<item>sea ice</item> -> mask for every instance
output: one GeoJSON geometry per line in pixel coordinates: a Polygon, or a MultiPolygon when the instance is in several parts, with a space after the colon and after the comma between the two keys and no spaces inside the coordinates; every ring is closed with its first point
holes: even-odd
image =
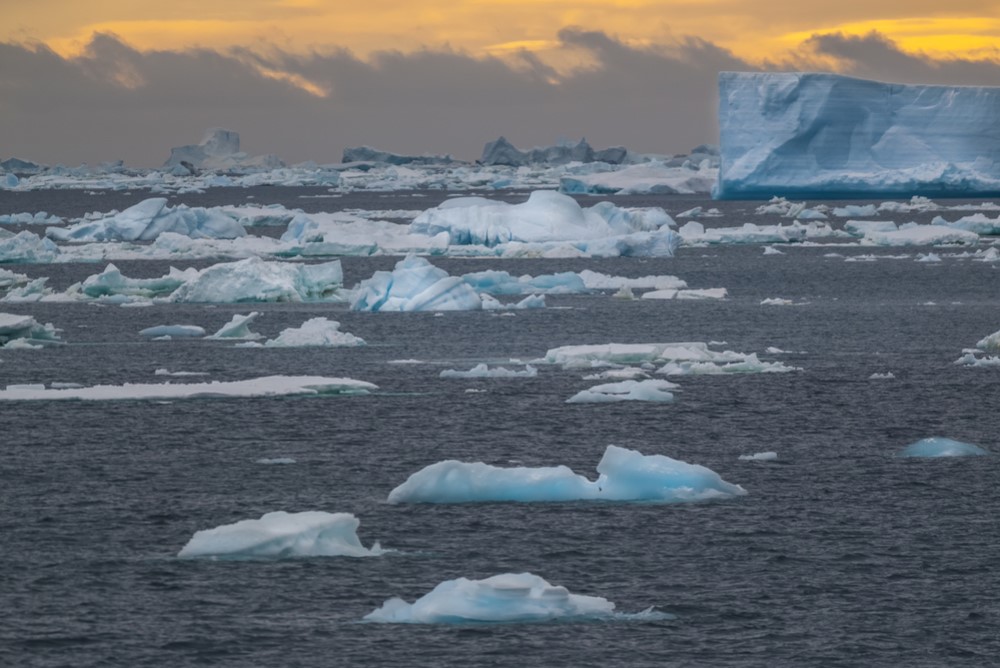
{"type": "Polygon", "coordinates": [[[298,328],[287,328],[281,331],[277,337],[264,342],[264,347],[310,347],[314,346],[329,347],[360,346],[366,344],[363,339],[347,332],[340,331],[340,323],[323,317],[316,317],[306,321],[298,328]]]}
{"type": "Polygon", "coordinates": [[[897,456],[904,457],[922,457],[927,458],[988,455],[990,453],[979,446],[941,437],[929,437],[916,442],[903,449],[897,456]]]}
{"type": "Polygon", "coordinates": [[[982,350],[990,352],[1000,352],[1000,331],[997,331],[982,339],[976,343],[976,347],[982,350]]]}
{"type": "Polygon", "coordinates": [[[723,72],[718,75],[721,166],[715,195],[722,198],[769,197],[776,194],[869,196],[882,193],[964,194],[1000,192],[1000,163],[995,159],[998,147],[994,124],[1000,112],[1000,88],[887,84],[826,73],[776,72],[723,72]]]}
{"type": "Polygon", "coordinates": [[[711,469],[660,455],[644,455],[637,451],[609,445],[597,467],[600,476],[593,482],[564,466],[532,468],[526,467],[500,468],[480,462],[468,463],[451,460],[435,463],[413,474],[403,483],[390,491],[388,503],[456,503],[508,501],[519,502],[553,502],[595,500],[674,503],[729,498],[747,494],[743,488],[725,481],[711,469]]]}
{"type": "Polygon", "coordinates": [[[265,168],[274,169],[284,165],[275,155],[249,156],[240,150],[240,138],[238,132],[221,128],[209,128],[199,144],[171,148],[171,154],[163,166],[168,170],[180,168],[184,171],[177,170],[178,175],[184,176],[192,174],[193,170],[201,169],[216,170],[231,170],[253,168],[265,168]]]}
{"type": "Polygon", "coordinates": [[[424,258],[411,255],[398,262],[392,272],[378,271],[372,277],[361,282],[354,290],[350,309],[357,311],[388,312],[482,310],[482,301],[476,291],[459,277],[450,276],[447,272],[432,265],[424,258]]]}
{"type": "Polygon", "coordinates": [[[778,457],[777,453],[773,451],[769,451],[765,452],[761,452],[748,455],[741,455],[737,458],[742,461],[775,461],[778,457]]]}
{"type": "Polygon", "coordinates": [[[205,336],[205,331],[203,327],[192,325],[161,325],[147,328],[140,331],[139,335],[150,338],[165,337],[176,338],[195,338],[205,336]]]}
{"type": "MultiPolygon", "coordinates": [[[[535,623],[559,620],[586,620],[628,617],[614,613],[615,604],[601,597],[572,594],[565,587],[552,585],[539,576],[529,573],[505,573],[480,580],[461,578],[441,582],[434,589],[411,604],[399,598],[389,599],[380,607],[364,617],[364,621],[386,623],[450,624],[491,623],[535,623]]],[[[661,614],[660,619],[670,616],[661,614]]]]}
{"type": "Polygon", "coordinates": [[[226,558],[230,559],[335,556],[363,557],[380,555],[384,552],[377,541],[370,549],[363,546],[356,533],[360,523],[353,514],[310,511],[295,513],[276,511],[264,515],[259,519],[243,520],[235,523],[197,532],[177,555],[181,558],[226,558]]]}
{"type": "Polygon", "coordinates": [[[77,388],[47,389],[36,387],[29,390],[8,388],[0,391],[0,401],[51,400],[159,400],[238,397],[270,397],[300,395],[363,395],[379,388],[374,384],[348,378],[336,378],[316,376],[267,376],[238,381],[216,381],[201,383],[184,383],[104,385],[77,388]]]}
{"type": "Polygon", "coordinates": [[[671,375],[776,372],[784,372],[798,370],[778,362],[761,362],[755,353],[750,354],[731,351],[717,351],[710,349],[709,344],[702,342],[678,342],[672,343],[572,345],[548,350],[544,357],[533,362],[537,364],[556,364],[568,369],[591,368],[596,365],[618,365],[625,366],[647,363],[664,365],[658,372],[671,375]]]}
{"type": "Polygon", "coordinates": [[[468,370],[464,371],[452,369],[442,370],[439,375],[442,378],[470,379],[477,378],[502,378],[537,377],[537,368],[530,365],[526,365],[524,370],[520,370],[508,369],[504,367],[496,367],[490,368],[486,363],[481,363],[468,370]]]}
{"type": "Polygon", "coordinates": [[[450,199],[435,208],[424,211],[410,223],[410,233],[432,237],[446,233],[449,245],[469,245],[489,247],[519,243],[528,244],[573,243],[580,252],[604,256],[634,255],[657,256],[672,256],[679,240],[670,227],[674,222],[661,208],[626,210],[605,201],[584,210],[572,197],[557,192],[536,190],[520,205],[478,197],[465,197],[450,199]]]}
{"type": "Polygon", "coordinates": [[[162,233],[169,232],[193,238],[232,239],[247,235],[245,229],[236,220],[217,209],[208,209],[200,207],[190,208],[182,204],[175,207],[167,206],[167,198],[149,198],[123,211],[97,220],[88,220],[66,227],[48,227],[45,235],[58,241],[69,242],[144,241],[154,240],[162,233]]]}
{"type": "Polygon", "coordinates": [[[221,339],[250,341],[260,339],[263,335],[251,331],[249,327],[261,314],[255,311],[246,315],[234,314],[230,321],[213,334],[208,337],[210,339],[221,339]]]}
{"type": "Polygon", "coordinates": [[[670,390],[678,389],[677,385],[668,381],[651,379],[641,380],[630,379],[612,383],[601,384],[579,392],[565,401],[568,403],[607,403],[625,401],[639,401],[668,403],[673,401],[674,397],[670,390]]]}
{"type": "Polygon", "coordinates": [[[683,166],[672,166],[656,161],[633,165],[612,171],[604,171],[588,174],[566,175],[560,179],[560,191],[564,193],[583,194],[611,194],[626,195],[649,194],[709,194],[718,177],[718,169],[707,165],[687,164],[683,166]]]}
{"type": "Polygon", "coordinates": [[[979,240],[979,235],[974,232],[937,225],[924,225],[909,224],[900,226],[897,230],[884,231],[877,229],[869,229],[865,231],[862,243],[870,245],[898,247],[920,245],[976,245],[979,240]]]}
{"type": "Polygon", "coordinates": [[[62,343],[58,336],[59,329],[55,328],[52,324],[40,324],[33,317],[0,312],[0,348],[34,348],[58,344],[62,343]]]}
{"type": "Polygon", "coordinates": [[[40,237],[32,232],[25,230],[10,236],[5,236],[6,232],[0,229],[0,263],[30,264],[35,263],[53,263],[60,254],[60,250],[54,242],[49,239],[40,237]]]}
{"type": "Polygon", "coordinates": [[[169,300],[175,302],[239,303],[244,302],[299,302],[344,301],[342,265],[339,260],[318,264],[294,264],[278,262],[269,262],[254,257],[235,262],[217,264],[203,269],[192,278],[186,281],[170,295],[169,300]]]}

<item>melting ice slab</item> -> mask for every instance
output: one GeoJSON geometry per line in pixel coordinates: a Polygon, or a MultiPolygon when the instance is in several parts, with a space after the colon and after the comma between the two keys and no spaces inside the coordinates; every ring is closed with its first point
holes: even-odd
{"type": "Polygon", "coordinates": [[[526,467],[500,468],[480,462],[470,463],[448,460],[433,464],[415,473],[389,494],[388,503],[453,503],[510,501],[521,502],[555,502],[591,500],[658,502],[667,503],[729,498],[747,494],[743,488],[725,481],[711,469],[660,455],[645,455],[636,451],[609,445],[597,467],[600,476],[593,482],[564,466],[530,468],[526,467]]]}
{"type": "Polygon", "coordinates": [[[235,523],[197,532],[177,555],[182,558],[208,557],[213,558],[272,558],[326,556],[340,556],[361,557],[382,555],[383,551],[377,542],[369,549],[362,545],[356,533],[360,522],[353,514],[316,511],[293,513],[278,511],[265,514],[259,519],[243,520],[235,523]]]}
{"type": "Polygon", "coordinates": [[[0,392],[0,401],[47,400],[158,400],[235,397],[265,397],[299,395],[354,394],[367,394],[378,387],[374,384],[348,378],[334,378],[315,376],[269,376],[239,381],[172,384],[132,384],[66,388],[45,388],[41,386],[10,386],[0,392]]]}
{"type": "Polygon", "coordinates": [[[916,442],[908,446],[899,453],[899,457],[922,457],[927,458],[989,455],[988,451],[975,445],[941,437],[929,437],[916,442]]]}
{"type": "Polygon", "coordinates": [[[898,194],[963,195],[1000,193],[1000,137],[995,130],[1000,111],[1000,88],[887,84],[824,73],[724,72],[719,74],[720,107],[719,112],[721,163],[715,195],[720,198],[761,197],[794,194],[802,196],[898,194]]]}
{"type": "Polygon", "coordinates": [[[481,580],[458,579],[445,581],[411,604],[399,598],[388,599],[382,607],[364,616],[366,621],[388,623],[458,624],[477,623],[520,623],[562,620],[610,619],[615,618],[670,619],[671,615],[648,611],[634,615],[615,614],[615,604],[604,598],[570,593],[565,587],[552,585],[539,576],[529,573],[505,573],[481,580]]]}

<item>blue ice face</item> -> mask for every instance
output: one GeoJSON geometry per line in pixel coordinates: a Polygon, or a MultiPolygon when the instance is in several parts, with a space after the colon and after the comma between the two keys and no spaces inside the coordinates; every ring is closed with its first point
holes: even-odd
{"type": "Polygon", "coordinates": [[[800,196],[882,194],[968,195],[1000,192],[1000,146],[995,129],[1000,110],[1000,88],[888,84],[823,73],[747,73],[725,72],[719,74],[720,105],[719,110],[721,163],[715,195],[721,199],[796,194],[800,196]]]}

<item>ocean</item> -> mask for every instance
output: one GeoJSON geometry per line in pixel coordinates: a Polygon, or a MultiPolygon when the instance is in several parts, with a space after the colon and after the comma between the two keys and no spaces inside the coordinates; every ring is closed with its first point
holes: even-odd
{"type": "MultiPolygon", "coordinates": [[[[453,275],[493,268],[529,275],[589,269],[619,276],[676,275],[693,288],[727,288],[726,300],[624,300],[602,293],[546,296],[546,309],[498,313],[356,313],[343,304],[158,305],[142,309],[78,303],[4,304],[0,311],[29,315],[60,328],[67,345],[41,350],[0,350],[0,384],[70,382],[84,385],[164,382],[155,369],[208,374],[195,380],[234,380],[274,374],[344,376],[378,384],[370,396],[129,401],[3,402],[0,406],[0,588],[0,664],[12,666],[750,666],[992,666],[1000,656],[996,517],[1000,514],[1000,414],[995,410],[1000,369],[954,365],[964,350],[1000,328],[1000,269],[953,248],[877,248],[829,238],[816,244],[778,245],[783,254],[764,254],[761,244],[681,248],[673,258],[553,259],[430,259],[453,275]],[[564,465],[590,477],[609,443],[704,465],[749,492],[738,499],[692,504],[589,503],[389,505],[386,495],[419,468],[449,458],[511,467],[564,465]],[[448,380],[438,373],[483,362],[517,369],[562,345],[699,341],[798,368],[794,372],[673,377],[680,388],[673,403],[566,404],[567,397],[594,384],[580,371],[540,365],[536,378],[448,380]],[[363,623],[362,618],[392,596],[412,601],[449,578],[483,578],[506,572],[532,572],[575,593],[606,597],[626,614],[652,608],[674,618],[527,624],[409,625],[363,623]],[[385,557],[183,561],[175,556],[195,532],[278,510],[348,512],[360,518],[360,540],[392,550],[385,557]],[[160,324],[197,324],[212,332],[238,313],[263,312],[253,329],[269,337],[318,315],[335,320],[368,345],[348,348],[249,349],[209,340],[148,341],[138,330],[160,324]],[[933,435],[979,444],[993,456],[934,459],[899,459],[902,447],[933,435]],[[776,451],[775,461],[742,461],[739,455],[776,451]],[[274,457],[296,460],[284,466],[257,463],[274,457]],[[915,261],[932,250],[941,262],[915,261]]],[[[312,197],[323,190],[271,187],[180,196],[191,205],[273,201],[310,210],[428,208],[448,197],[446,192],[352,193],[339,198],[312,197]]],[[[44,210],[66,216],[128,206],[138,195],[0,192],[3,212],[44,210]]],[[[672,215],[696,206],[719,207],[724,217],[699,219],[708,227],[778,222],[752,213],[761,202],[713,202],[700,196],[611,197],[620,206],[662,206],[672,215]]],[[[104,268],[103,264],[5,265],[62,289],[104,268]]],[[[397,262],[393,257],[344,257],[342,262],[348,287],[397,262]]],[[[116,261],[126,276],[149,277],[211,261],[116,261]]],[[[893,214],[892,220],[928,222],[932,214],[893,214]]]]}

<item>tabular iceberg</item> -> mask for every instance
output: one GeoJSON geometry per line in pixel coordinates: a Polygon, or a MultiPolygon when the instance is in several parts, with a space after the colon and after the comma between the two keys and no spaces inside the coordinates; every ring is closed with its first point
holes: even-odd
{"type": "Polygon", "coordinates": [[[383,551],[377,541],[371,549],[363,547],[356,533],[360,522],[353,514],[310,511],[295,513],[278,511],[265,514],[259,519],[243,520],[235,523],[197,532],[181,550],[177,557],[186,558],[206,557],[213,558],[269,558],[331,556],[365,557],[382,555],[383,551]]]}
{"type": "Polygon", "coordinates": [[[805,196],[859,196],[913,194],[950,196],[1000,193],[1000,137],[996,130],[1000,109],[1000,88],[888,84],[825,73],[723,72],[719,74],[721,165],[715,195],[720,198],[760,198],[779,194],[805,196]]]}
{"type": "MultiPolygon", "coordinates": [[[[492,622],[497,623],[518,623],[573,619],[606,619],[615,617],[615,604],[601,597],[572,594],[565,587],[552,585],[539,576],[529,573],[505,573],[481,580],[462,578],[445,581],[411,604],[399,598],[389,599],[378,609],[365,616],[364,621],[388,623],[456,624],[492,622]]],[[[661,613],[660,618],[670,618],[661,613]]]]}
{"type": "Polygon", "coordinates": [[[556,502],[593,500],[671,503],[711,500],[746,495],[742,487],[727,482],[711,469],[660,455],[644,455],[637,451],[609,445],[597,467],[600,476],[594,482],[564,466],[530,468],[526,467],[499,468],[480,462],[468,463],[451,460],[435,463],[413,474],[403,483],[391,491],[388,497],[388,503],[457,503],[506,501],[523,502],[556,502]]]}

